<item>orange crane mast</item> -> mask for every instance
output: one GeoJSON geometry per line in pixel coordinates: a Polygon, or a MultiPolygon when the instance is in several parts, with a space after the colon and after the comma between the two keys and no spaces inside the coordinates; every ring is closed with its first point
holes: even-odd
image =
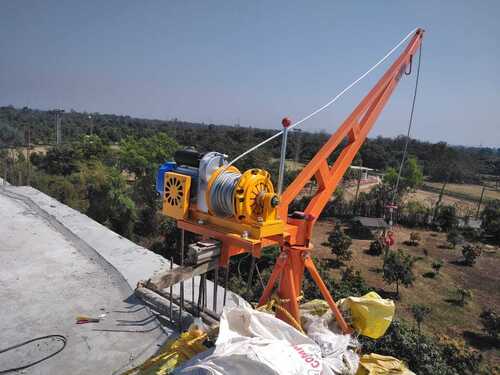
{"type": "MultiPolygon", "coordinates": [[[[304,269],[308,270],[334,313],[338,323],[344,332],[349,332],[350,330],[319,274],[311,258],[310,253],[313,247],[311,241],[313,227],[320,214],[329,200],[355,156],[363,144],[368,134],[407,68],[412,62],[414,55],[421,46],[424,30],[418,29],[402,53],[339,128],[287,188],[282,195],[278,208],[279,216],[288,220],[284,231],[290,235],[283,243],[280,254],[267,285],[259,301],[259,305],[264,304],[271,296],[275,284],[279,279],[278,295],[285,305],[285,309],[299,322],[299,308],[297,299],[302,288],[304,269]],[[314,176],[317,183],[317,190],[303,213],[288,213],[288,206],[298,195],[304,187],[314,176]],[[328,159],[346,137],[347,144],[332,165],[328,165],[328,159]]],[[[279,316],[285,320],[287,316],[279,316]]]]}
{"type": "MultiPolygon", "coordinates": [[[[314,225],[361,146],[401,78],[411,66],[413,57],[421,45],[424,31],[417,29],[405,49],[361,102],[281,195],[287,129],[292,123],[287,119],[283,120],[282,158],[277,192],[275,192],[268,172],[255,167],[242,173],[226,161],[226,155],[216,152],[201,154],[191,148],[176,152],[175,161],[163,164],[158,171],[156,188],[163,198],[163,213],[177,221],[177,225],[182,231],[181,242],[182,266],[184,250],[184,231],[188,231],[207,239],[216,239],[220,245],[220,257],[217,265],[225,268],[227,284],[230,257],[247,252],[254,257],[260,257],[262,248],[277,244],[281,250],[269,280],[258,303],[263,305],[272,298],[277,283],[277,298],[282,305],[277,312],[277,316],[295,326],[300,322],[298,298],[301,293],[304,271],[308,270],[332,310],[341,329],[346,333],[351,331],[319,274],[310,255],[313,248],[311,238],[314,225]],[[289,212],[289,206],[313,177],[319,187],[303,212],[289,212]],[[331,166],[328,161],[333,153],[340,145],[345,146],[331,166]]],[[[183,286],[181,282],[181,309],[183,297],[183,286]]]]}

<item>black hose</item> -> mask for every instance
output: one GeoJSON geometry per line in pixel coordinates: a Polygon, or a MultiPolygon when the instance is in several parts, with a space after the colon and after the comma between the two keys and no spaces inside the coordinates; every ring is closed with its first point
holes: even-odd
{"type": "Polygon", "coordinates": [[[65,336],[57,334],[43,336],[31,339],[4,349],[0,349],[0,354],[7,352],[33,342],[49,338],[54,338],[58,339],[63,343],[61,348],[54,352],[34,362],[21,366],[13,368],[2,370],[0,368],[0,374],[3,374],[16,371],[22,370],[31,367],[52,357],[59,353],[66,347],[67,339],[65,336]]]}

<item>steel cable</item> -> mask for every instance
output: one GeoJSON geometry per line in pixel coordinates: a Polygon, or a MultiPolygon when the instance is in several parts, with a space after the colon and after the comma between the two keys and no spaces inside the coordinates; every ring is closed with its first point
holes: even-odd
{"type": "MultiPolygon", "coordinates": [[[[288,128],[288,130],[292,129],[297,126],[306,121],[327,108],[337,101],[339,99],[353,87],[363,79],[381,64],[389,57],[408,39],[413,35],[414,35],[418,28],[416,28],[409,33],[398,43],[380,60],[357,79],[350,84],[332,99],[328,102],[322,106],[300,120],[296,122],[288,128]]],[[[277,133],[256,145],[241,154],[235,158],[228,164],[225,167],[226,169],[242,158],[265,144],[278,137],[283,133],[283,129],[277,133]]]]}
{"type": "Polygon", "coordinates": [[[222,171],[217,177],[213,183],[211,188],[209,197],[211,206],[217,216],[226,217],[235,215],[235,210],[233,198],[235,189],[242,175],[238,172],[230,172],[222,171]]]}
{"type": "Polygon", "coordinates": [[[418,60],[416,77],[414,90],[412,102],[408,126],[406,139],[403,151],[403,154],[398,173],[397,178],[392,196],[392,200],[391,205],[394,206],[397,193],[401,177],[404,164],[406,159],[411,130],[413,122],[414,112],[418,90],[419,84],[420,71],[422,51],[422,45],[420,45],[419,52],[419,58],[418,60]]]}

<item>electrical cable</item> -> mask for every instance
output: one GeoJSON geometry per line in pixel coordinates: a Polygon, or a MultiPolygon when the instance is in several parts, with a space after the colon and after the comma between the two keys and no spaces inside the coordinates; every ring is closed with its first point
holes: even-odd
{"type": "MultiPolygon", "coordinates": [[[[338,94],[335,97],[325,104],[289,127],[288,126],[288,130],[290,130],[311,118],[322,111],[330,106],[343,96],[347,92],[375,69],[381,64],[389,57],[408,39],[413,35],[414,35],[418,28],[416,28],[409,33],[398,43],[380,60],[357,79],[350,84],[346,87],[338,94]]],[[[242,158],[265,144],[278,137],[283,133],[283,129],[277,133],[256,145],[242,153],[225,166],[226,169],[242,158]]]]}
{"type": "Polygon", "coordinates": [[[31,339],[15,345],[0,350],[0,354],[7,352],[33,342],[38,341],[49,338],[56,338],[62,342],[62,346],[56,351],[40,359],[29,364],[9,369],[3,370],[0,369],[0,374],[3,374],[11,372],[18,371],[31,367],[52,357],[61,352],[65,348],[67,343],[67,339],[65,336],[57,334],[53,334],[51,335],[43,336],[31,339]]]}
{"type": "Polygon", "coordinates": [[[413,120],[416,100],[419,84],[420,69],[421,65],[422,47],[421,43],[419,50],[419,54],[415,84],[412,102],[407,133],[406,139],[403,151],[403,154],[397,177],[395,185],[392,196],[391,205],[394,206],[395,200],[397,193],[402,173],[403,168],[407,153],[410,136],[413,120]]]}

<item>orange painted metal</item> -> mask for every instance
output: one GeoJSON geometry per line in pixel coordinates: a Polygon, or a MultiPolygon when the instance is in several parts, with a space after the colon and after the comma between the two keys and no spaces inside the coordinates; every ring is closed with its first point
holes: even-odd
{"type": "MultiPolygon", "coordinates": [[[[265,304],[271,297],[276,284],[278,283],[278,295],[286,309],[296,321],[300,322],[298,299],[302,289],[304,270],[308,270],[334,314],[340,327],[344,333],[350,333],[351,329],[347,324],[316,268],[310,256],[312,232],[315,223],[367,136],[407,67],[411,62],[412,57],[420,47],[424,31],[419,28],[403,52],[361,102],[307,165],[302,170],[281,196],[278,212],[282,220],[287,220],[283,235],[274,236],[261,240],[252,240],[214,228],[186,220],[178,220],[178,227],[200,235],[217,239],[222,242],[221,266],[226,266],[231,256],[247,252],[258,258],[263,247],[275,244],[280,245],[281,251],[267,285],[259,301],[259,305],[265,304]],[[288,217],[288,206],[297,197],[304,187],[314,176],[317,182],[318,189],[302,215],[288,217]],[[345,139],[346,144],[331,167],[328,163],[328,159],[336,149],[345,139]]],[[[278,317],[285,321],[290,319],[279,312],[278,317]]]]}
{"type": "Polygon", "coordinates": [[[352,333],[352,329],[348,326],[340,311],[332,297],[328,289],[324,283],[311,258],[309,254],[304,255],[304,264],[307,269],[310,273],[313,279],[320,289],[321,293],[326,301],[333,312],[339,326],[344,334],[352,333]]]}
{"type": "Polygon", "coordinates": [[[297,196],[308,182],[315,176],[318,185],[318,189],[304,212],[311,222],[311,228],[298,227],[296,238],[300,240],[297,245],[307,245],[310,239],[312,226],[331,197],[341,179],[365,140],[372,127],[396,86],[405,69],[420,46],[424,31],[422,29],[418,29],[406,48],[372,89],[309,163],[305,166],[296,178],[288,187],[282,195],[278,209],[280,217],[284,218],[288,216],[288,206],[297,196]],[[347,138],[347,144],[330,168],[328,164],[328,159],[337,148],[347,138]]]}
{"type": "MultiPolygon", "coordinates": [[[[279,298],[284,302],[285,307],[295,320],[300,321],[297,299],[297,294],[302,288],[304,269],[308,270],[334,314],[340,327],[344,333],[350,333],[351,329],[347,324],[316,268],[310,256],[312,230],[315,223],[363,143],[407,67],[411,62],[412,57],[420,47],[424,31],[419,28],[404,51],[391,66],[378,82],[315,156],[303,169],[282,195],[278,209],[279,215],[282,219],[287,218],[287,231],[293,234],[287,238],[289,242],[284,244],[280,256],[269,281],[259,302],[261,306],[271,295],[275,283],[279,280],[278,293],[279,298]],[[312,177],[315,177],[318,188],[305,210],[301,215],[288,216],[288,206],[295,199],[312,177]],[[332,166],[328,166],[328,158],[345,139],[346,144],[332,166]]],[[[277,315],[284,320],[288,318],[277,315]]]]}

